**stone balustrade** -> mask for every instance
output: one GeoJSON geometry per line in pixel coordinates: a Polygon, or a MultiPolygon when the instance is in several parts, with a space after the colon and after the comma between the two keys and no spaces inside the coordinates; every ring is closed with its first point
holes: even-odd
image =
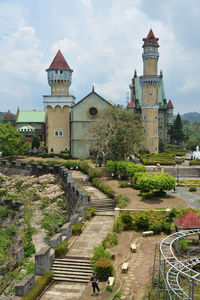
{"type": "Polygon", "coordinates": [[[30,289],[35,285],[35,275],[31,274],[29,275],[28,275],[21,280],[15,287],[15,296],[17,296],[21,297],[25,296],[30,289]]]}
{"type": "Polygon", "coordinates": [[[58,246],[62,241],[62,233],[58,233],[56,234],[51,238],[49,243],[50,245],[50,247],[54,248],[58,247],[58,246]]]}
{"type": "Polygon", "coordinates": [[[50,270],[51,266],[51,260],[50,249],[52,249],[48,246],[41,248],[40,251],[35,254],[35,274],[38,275],[43,275],[45,272],[50,270]]]}

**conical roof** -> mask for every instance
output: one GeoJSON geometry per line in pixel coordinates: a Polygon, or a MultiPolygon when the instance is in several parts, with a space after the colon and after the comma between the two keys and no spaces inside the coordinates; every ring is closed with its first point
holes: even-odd
{"type": "Polygon", "coordinates": [[[200,219],[192,210],[190,211],[189,211],[184,215],[178,218],[173,218],[173,220],[177,228],[186,229],[191,229],[200,228],[200,219]]]}
{"type": "Polygon", "coordinates": [[[65,59],[63,55],[59,49],[58,51],[52,62],[50,66],[47,70],[56,69],[66,69],[70,70],[70,68],[65,59]]]}
{"type": "Polygon", "coordinates": [[[169,108],[173,109],[174,107],[170,98],[167,105],[167,108],[169,108]]]}
{"type": "Polygon", "coordinates": [[[156,38],[152,30],[151,28],[146,38],[143,38],[144,43],[143,46],[143,47],[148,44],[151,44],[159,46],[158,43],[159,38],[156,38]]]}
{"type": "Polygon", "coordinates": [[[4,121],[13,121],[14,120],[13,115],[10,111],[9,109],[4,118],[4,121]]]}
{"type": "Polygon", "coordinates": [[[129,104],[128,102],[126,109],[133,108],[135,108],[135,104],[132,98],[129,104]]]}

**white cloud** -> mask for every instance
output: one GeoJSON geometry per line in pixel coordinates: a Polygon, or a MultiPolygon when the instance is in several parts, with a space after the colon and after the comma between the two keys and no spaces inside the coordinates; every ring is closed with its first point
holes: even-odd
{"type": "Polygon", "coordinates": [[[92,7],[91,0],[81,0],[81,2],[85,7],[90,8],[92,7]]]}

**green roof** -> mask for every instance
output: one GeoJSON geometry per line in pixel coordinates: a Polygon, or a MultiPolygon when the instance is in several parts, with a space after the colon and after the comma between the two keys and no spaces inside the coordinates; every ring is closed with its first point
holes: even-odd
{"type": "Polygon", "coordinates": [[[16,123],[45,123],[46,119],[46,112],[44,111],[38,111],[35,110],[31,111],[19,111],[18,115],[17,116],[16,123]]]}

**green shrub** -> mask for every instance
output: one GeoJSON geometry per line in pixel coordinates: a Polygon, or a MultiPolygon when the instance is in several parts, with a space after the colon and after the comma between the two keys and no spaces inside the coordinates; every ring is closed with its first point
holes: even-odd
{"type": "Polygon", "coordinates": [[[114,232],[119,233],[123,231],[124,227],[123,223],[122,222],[120,217],[116,218],[118,219],[115,219],[113,227],[114,232]]]}
{"type": "Polygon", "coordinates": [[[127,211],[127,212],[122,213],[120,216],[121,220],[123,224],[123,230],[131,230],[135,229],[133,221],[133,218],[131,214],[129,214],[131,213],[127,211]]]}
{"type": "Polygon", "coordinates": [[[92,217],[95,216],[96,212],[96,209],[92,207],[88,206],[85,208],[86,212],[86,213],[90,213],[92,217]]]}
{"type": "Polygon", "coordinates": [[[105,183],[99,178],[94,178],[92,181],[92,182],[94,185],[96,187],[102,192],[108,195],[108,197],[113,198],[114,198],[115,194],[114,190],[110,187],[111,186],[105,183]]]}
{"type": "Polygon", "coordinates": [[[98,259],[93,267],[94,272],[96,273],[98,278],[103,281],[107,280],[108,278],[109,277],[113,275],[113,267],[110,259],[106,258],[102,258],[98,259]]]}
{"type": "Polygon", "coordinates": [[[26,295],[21,299],[26,300],[36,300],[37,298],[48,284],[52,281],[53,273],[54,272],[49,271],[35,281],[35,286],[29,291],[27,295],[26,295]]]}
{"type": "Polygon", "coordinates": [[[28,241],[30,242],[24,245],[24,257],[27,258],[31,256],[31,255],[35,253],[35,247],[32,241],[28,241]]]}
{"type": "Polygon", "coordinates": [[[113,291],[113,286],[109,285],[106,286],[106,291],[111,292],[113,291]]]}
{"type": "Polygon", "coordinates": [[[79,223],[72,225],[72,231],[73,235],[80,235],[82,230],[83,224],[82,223],[79,223]]]}
{"type": "Polygon", "coordinates": [[[158,223],[156,224],[154,224],[150,225],[149,229],[154,231],[156,233],[160,233],[162,230],[162,224],[158,223]]]}
{"type": "Polygon", "coordinates": [[[139,213],[134,216],[135,218],[135,223],[136,229],[140,231],[140,230],[145,231],[143,230],[148,230],[149,226],[149,221],[148,216],[144,213],[139,213]]]}
{"type": "Polygon", "coordinates": [[[189,188],[190,193],[191,192],[196,192],[197,191],[196,187],[192,186],[189,188]]]}
{"type": "Polygon", "coordinates": [[[59,246],[56,248],[55,249],[55,257],[58,258],[62,257],[66,254],[68,247],[68,242],[66,241],[62,241],[64,242],[61,242],[59,246]]]}
{"type": "Polygon", "coordinates": [[[113,247],[118,244],[118,238],[116,233],[108,233],[106,237],[104,239],[102,243],[104,248],[109,248],[113,247]]]}
{"type": "Polygon", "coordinates": [[[91,179],[98,178],[102,177],[102,171],[98,169],[94,168],[90,168],[88,172],[89,178],[91,179]]]}
{"type": "Polygon", "coordinates": [[[176,183],[174,177],[168,174],[157,173],[155,174],[148,174],[144,173],[144,174],[140,176],[137,180],[137,184],[141,191],[155,191],[155,190],[159,191],[170,190],[174,188],[176,183]]]}
{"type": "Polygon", "coordinates": [[[0,205],[0,218],[6,217],[7,216],[9,212],[9,208],[6,206],[4,206],[0,205]]]}
{"type": "Polygon", "coordinates": [[[164,222],[162,225],[162,231],[168,235],[171,234],[171,223],[167,222],[164,222]]]}
{"type": "Polygon", "coordinates": [[[123,194],[119,194],[118,196],[117,194],[116,201],[117,203],[116,207],[123,208],[127,206],[130,202],[130,201],[129,197],[123,194]]]}
{"type": "Polygon", "coordinates": [[[104,258],[108,259],[109,261],[111,258],[111,253],[107,250],[104,248],[102,244],[100,244],[96,247],[94,247],[93,251],[93,255],[90,261],[91,261],[91,264],[94,265],[99,259],[104,258]]]}
{"type": "Polygon", "coordinates": [[[84,221],[88,221],[91,220],[92,216],[93,215],[89,212],[87,213],[86,213],[84,217],[84,221]]]}

